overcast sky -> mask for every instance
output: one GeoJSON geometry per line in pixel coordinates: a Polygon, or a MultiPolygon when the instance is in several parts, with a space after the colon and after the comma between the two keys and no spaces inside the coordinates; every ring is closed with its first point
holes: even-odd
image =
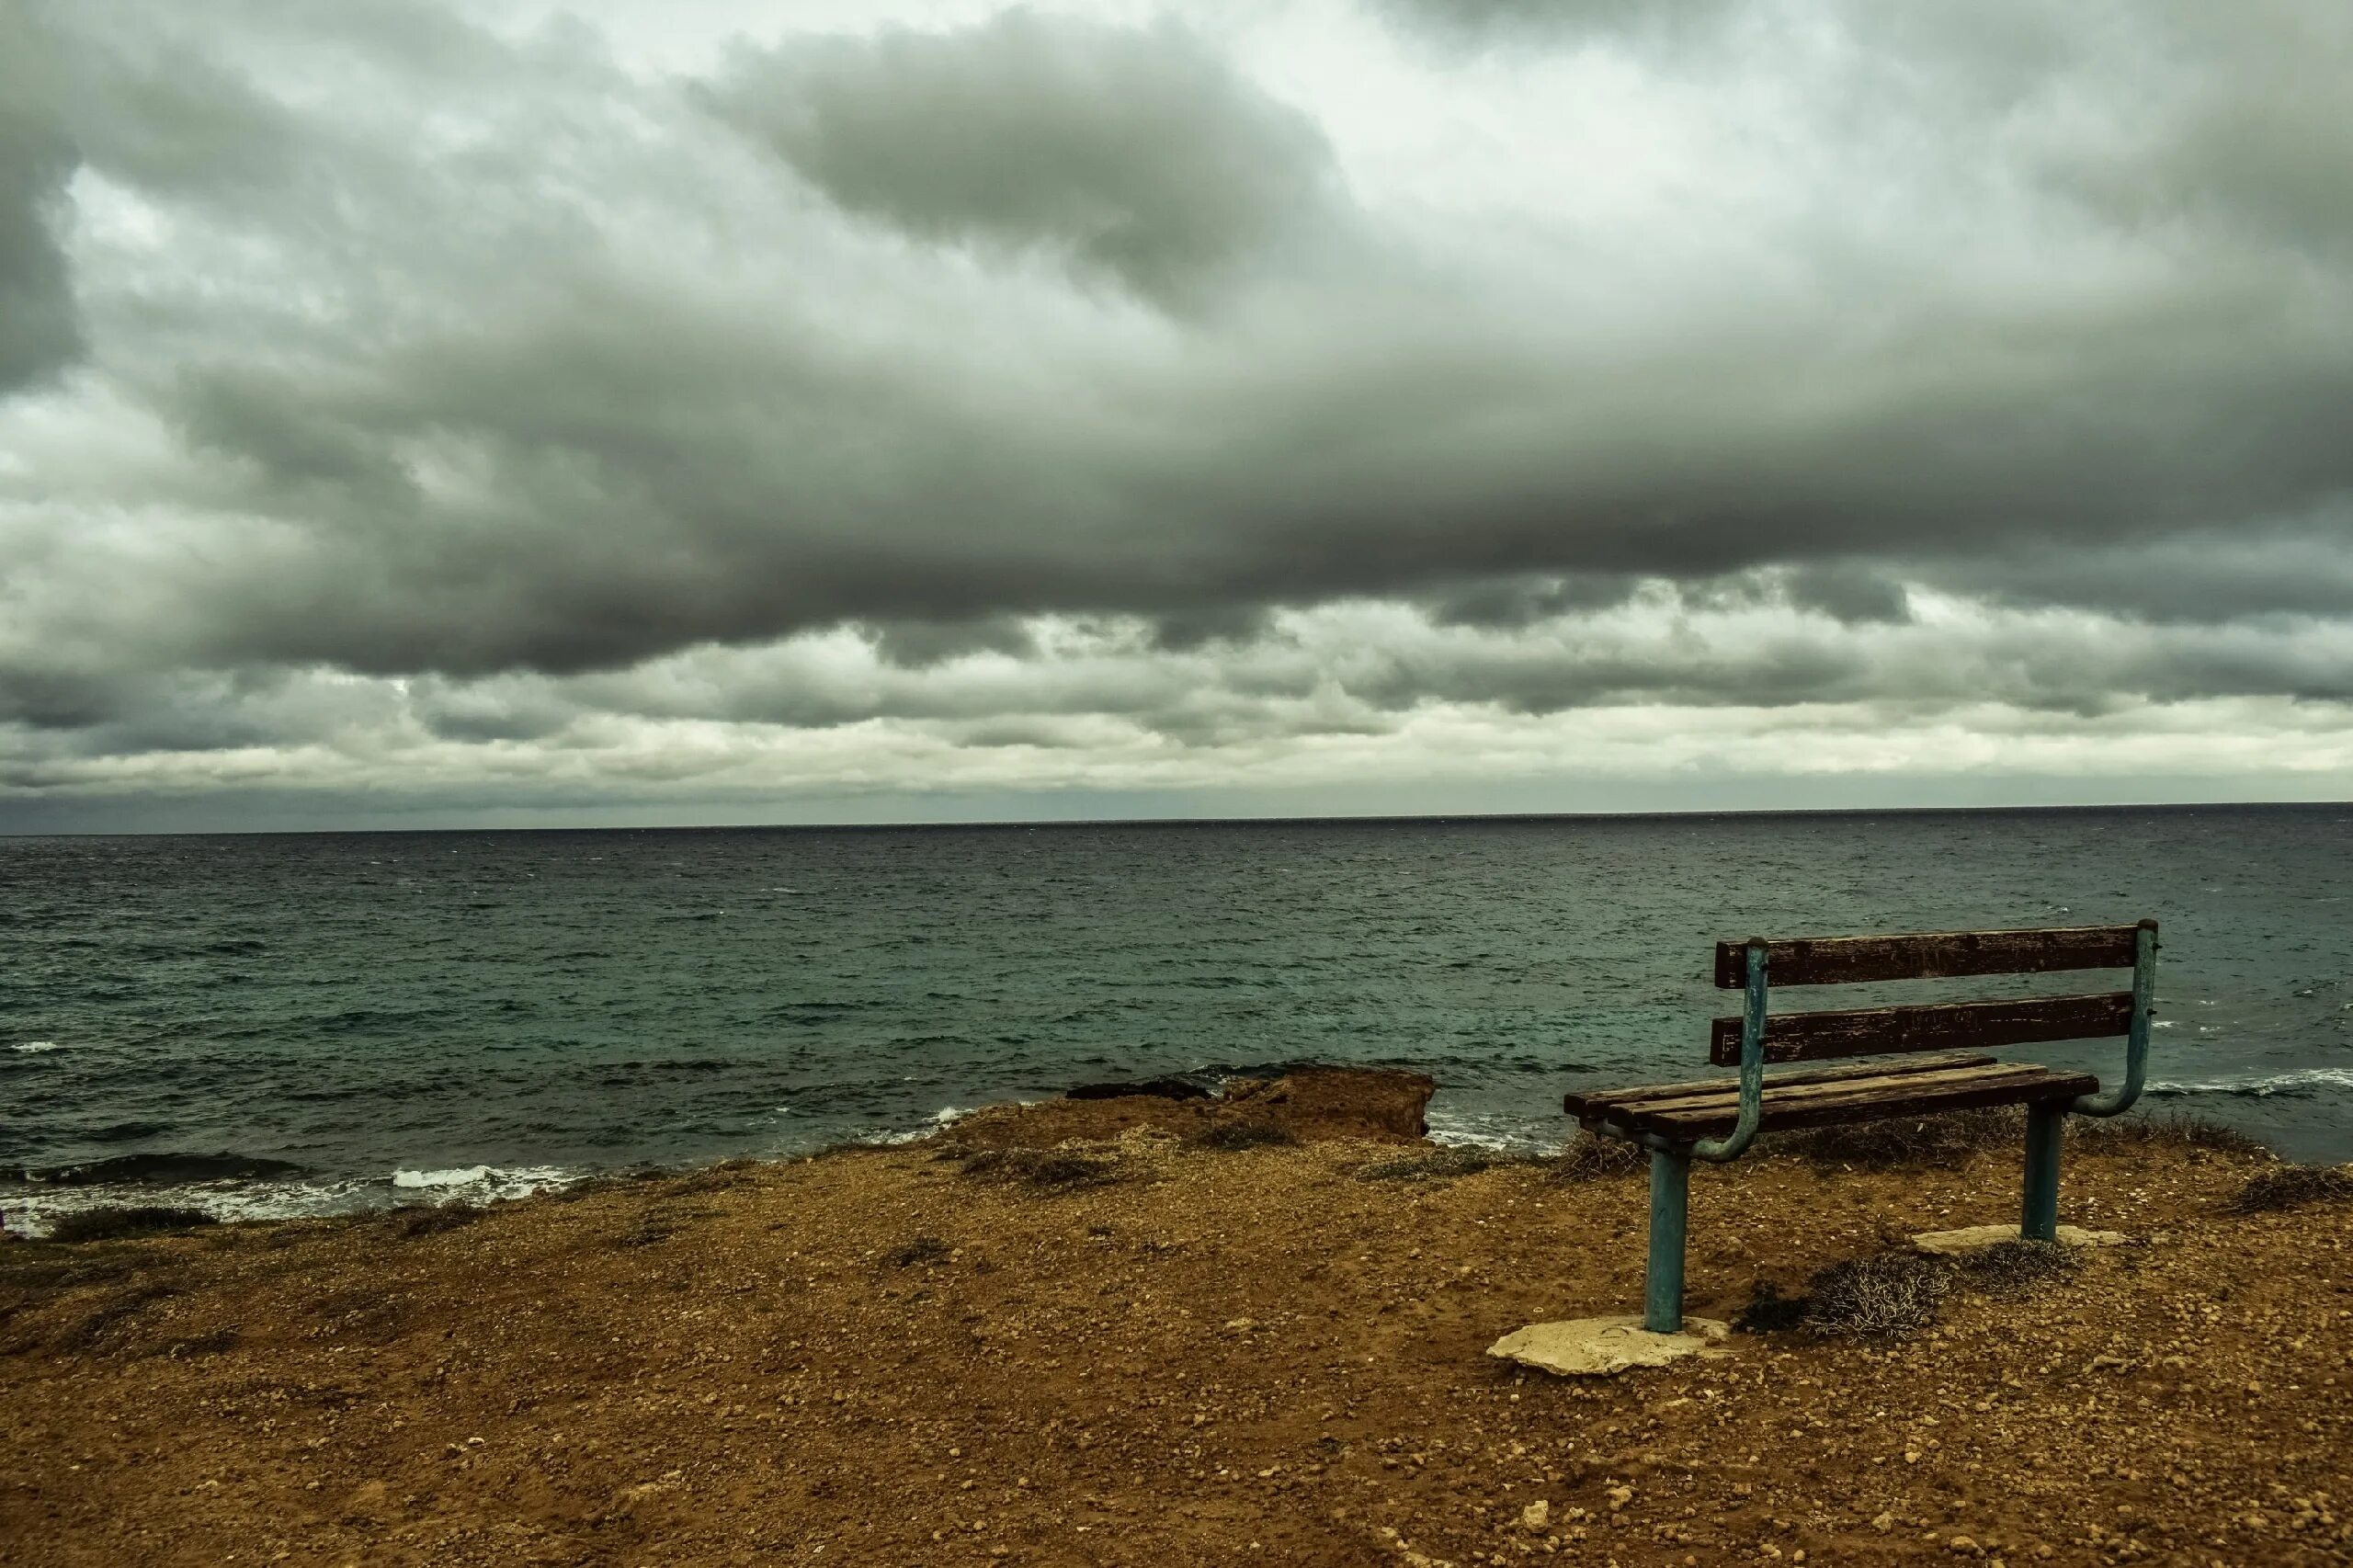
{"type": "Polygon", "coordinates": [[[823,820],[2310,798],[2353,796],[2353,7],[2341,0],[1202,0],[1005,7],[978,1],[0,0],[0,828],[823,820]]]}

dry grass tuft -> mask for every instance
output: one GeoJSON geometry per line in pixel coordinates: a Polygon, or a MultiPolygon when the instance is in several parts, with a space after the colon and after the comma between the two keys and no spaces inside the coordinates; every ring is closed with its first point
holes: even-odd
{"type": "Polygon", "coordinates": [[[2150,1146],[2200,1150],[2255,1156],[2270,1152],[2258,1139],[2211,1119],[2178,1110],[2129,1114],[2112,1119],[2070,1118],[2067,1137],[2087,1149],[2150,1146]]]}
{"type": "Polygon", "coordinates": [[[1991,1296],[2006,1299],[2026,1295],[2040,1284],[2073,1277],[2082,1266],[2076,1250],[2060,1243],[2020,1238],[1998,1243],[1959,1260],[1959,1267],[1970,1285],[1991,1296]]]}
{"type": "Polygon", "coordinates": [[[183,1231],[218,1223],[212,1215],[193,1209],[153,1206],[123,1206],[94,1209],[62,1215],[52,1223],[47,1240],[61,1244],[76,1244],[183,1231]]]}
{"type": "Polygon", "coordinates": [[[1289,1129],[1270,1120],[1243,1120],[1213,1125],[1187,1139],[1188,1147],[1217,1152],[1237,1152],[1269,1146],[1296,1146],[1300,1141],[1289,1129]]]}
{"type": "Polygon", "coordinates": [[[1553,1179],[1565,1182],[1604,1178],[1641,1173],[1648,1168],[1650,1153],[1640,1146],[1623,1139],[1582,1132],[1571,1140],[1549,1164],[1549,1173],[1553,1179]]]}
{"type": "Polygon", "coordinates": [[[2353,1172],[2342,1167],[2284,1164],[2252,1176],[2224,1207],[2226,1211],[2236,1215],[2287,1211],[2313,1204],[2353,1200],[2353,1172]]]}
{"type": "Polygon", "coordinates": [[[960,1169],[963,1175],[984,1180],[1025,1186],[1035,1190],[1059,1192],[1112,1185],[1121,1178],[1117,1161],[1108,1158],[1058,1150],[1047,1151],[1016,1148],[977,1150],[964,1156],[960,1169]]]}
{"type": "Polygon", "coordinates": [[[1773,1283],[1760,1282],[1733,1326],[1745,1333],[1768,1333],[1801,1328],[1819,1337],[1881,1340],[1915,1332],[1932,1324],[1940,1305],[1956,1287],[1966,1287],[1993,1299],[2012,1300],[2028,1294],[2041,1285],[2074,1277],[2083,1261],[2075,1250],[2060,1244],[2020,1239],[2006,1242],[1958,1259],[1895,1250],[1836,1264],[1814,1274],[1804,1295],[1784,1296],[1773,1283]]]}
{"type": "Polygon", "coordinates": [[[483,1216],[479,1207],[463,1203],[449,1203],[441,1205],[417,1205],[396,1210],[391,1221],[391,1228],[395,1235],[404,1238],[415,1238],[441,1233],[471,1225],[483,1216]]]}
{"type": "Polygon", "coordinates": [[[1819,1165],[1871,1170],[1949,1168],[1965,1165],[1978,1153],[1993,1149],[2022,1150],[2025,1117],[2019,1108],[1987,1108],[1920,1118],[1893,1119],[1768,1135],[1759,1142],[1760,1153],[1802,1158],[1819,1165]]]}
{"type": "Polygon", "coordinates": [[[1816,1335],[1881,1340],[1916,1331],[1931,1323],[1951,1286],[1953,1267],[1945,1260],[1905,1252],[1886,1252],[1833,1265],[1813,1276],[1804,1325],[1816,1335]]]}
{"type": "Polygon", "coordinates": [[[1359,1181],[1415,1181],[1454,1178],[1507,1165],[1540,1164],[1538,1157],[1529,1153],[1466,1146],[1445,1146],[1434,1151],[1370,1163],[1354,1172],[1359,1181]]]}

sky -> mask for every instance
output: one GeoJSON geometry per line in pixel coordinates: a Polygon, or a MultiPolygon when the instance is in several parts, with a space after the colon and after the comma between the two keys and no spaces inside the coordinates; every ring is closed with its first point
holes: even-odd
{"type": "Polygon", "coordinates": [[[1006,6],[983,1],[0,0],[0,831],[881,821],[2343,799],[2353,794],[2353,8],[2337,0],[1210,0],[1006,6]]]}

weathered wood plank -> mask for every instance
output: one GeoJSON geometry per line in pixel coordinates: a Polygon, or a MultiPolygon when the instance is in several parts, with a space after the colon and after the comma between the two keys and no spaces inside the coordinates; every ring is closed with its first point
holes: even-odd
{"type": "MultiPolygon", "coordinates": [[[[1876,1062],[1797,1069],[1766,1075],[1766,1092],[1792,1085],[1888,1074],[1896,1072],[1932,1072],[1950,1068],[1991,1064],[1995,1059],[1980,1053],[1962,1051],[1915,1056],[1898,1065],[1876,1062]]],[[[1737,1091],[1738,1077],[1718,1077],[1667,1084],[1636,1085],[1584,1093],[1572,1092],[1564,1096],[1564,1108],[1573,1116],[1594,1114],[1606,1108],[1630,1106],[1652,1100],[1673,1098],[1712,1090],[1737,1091]]]]}
{"type": "MultiPolygon", "coordinates": [[[[1859,1055],[1965,1049],[1991,1050],[2014,1044],[2109,1037],[2127,1033],[2131,1020],[2131,991],[2094,994],[1786,1014],[1768,1017],[1763,1045],[1767,1062],[1787,1062],[1859,1055]]],[[[1713,1019],[1710,1060],[1720,1066],[1738,1063],[1744,1020],[1735,1016],[1713,1019]]]]}
{"type": "MultiPolygon", "coordinates": [[[[2046,1071],[2037,1074],[1951,1082],[1927,1091],[1895,1083],[1874,1092],[1767,1104],[1759,1124],[1768,1131],[1939,1114],[1961,1109],[2068,1098],[2097,1092],[2099,1081],[2093,1074],[2046,1071]]],[[[1618,1123],[1640,1131],[1656,1131],[1679,1142],[1719,1134],[1733,1126],[1737,1114],[1736,1102],[1666,1114],[1639,1112],[1618,1123]]]]}
{"type": "MultiPolygon", "coordinates": [[[[1768,982],[1773,986],[1836,983],[2131,967],[2135,960],[2135,926],[1998,930],[1772,939],[1767,943],[1768,982]]],[[[1745,942],[1725,941],[1716,947],[1715,983],[1719,988],[1740,989],[1745,985],[1745,942]]]]}
{"type": "MultiPolygon", "coordinates": [[[[1767,1106],[1783,1108],[1801,1103],[1905,1091],[1929,1092],[1958,1083],[2006,1081],[2040,1076],[2050,1071],[2039,1065],[1989,1062],[1926,1073],[1893,1072],[1812,1084],[1776,1085],[1764,1096],[1767,1106]]],[[[1603,1115],[1666,1115],[1692,1109],[1712,1109],[1724,1103],[1737,1104],[1737,1092],[1712,1087],[1703,1092],[1603,1108],[1603,1115]]]]}

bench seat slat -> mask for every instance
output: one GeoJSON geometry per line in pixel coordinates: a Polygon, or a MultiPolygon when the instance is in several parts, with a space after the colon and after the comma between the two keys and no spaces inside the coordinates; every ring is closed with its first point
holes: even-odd
{"type": "MultiPolygon", "coordinates": [[[[2132,1015],[2132,993],[2122,991],[2097,994],[1907,1006],[1768,1016],[1762,1044],[1767,1062],[1785,1062],[1870,1054],[1973,1048],[1986,1050],[2018,1044],[2111,1037],[2129,1032],[2132,1015]]],[[[1712,1021],[1710,1059],[1720,1066],[1739,1062],[1743,1019],[1734,1015],[1712,1021]]]]}
{"type": "MultiPolygon", "coordinates": [[[[2099,1081],[2093,1074],[2021,1064],[1990,1063],[1923,1073],[1898,1071],[1803,1085],[1767,1085],[1760,1128],[1768,1131],[2073,1097],[2097,1092],[2099,1081]]],[[[1629,1131],[1656,1132],[1679,1142],[1715,1135],[1730,1129],[1737,1119],[1738,1090],[1730,1088],[1664,1102],[1643,1102],[1613,1107],[1606,1103],[1580,1114],[1588,1126],[1603,1122],[1629,1131]]]]}
{"type": "MultiPolygon", "coordinates": [[[[1954,1082],[1990,1082],[2040,1078],[2049,1071],[2036,1064],[1985,1062],[1922,1072],[1907,1067],[1896,1073],[1802,1085],[1784,1084],[1768,1086],[1766,1104],[1782,1109],[1802,1103],[1836,1100],[1877,1094],[1896,1085],[1927,1092],[1954,1082]]],[[[1712,1108],[1722,1103],[1728,1092],[1719,1089],[1661,1099],[1643,1100],[1622,1108],[1632,1115],[1663,1116],[1694,1108],[1712,1108]]],[[[1737,1099],[1736,1090],[1730,1093],[1734,1105],[1737,1099]]]]}
{"type": "MultiPolygon", "coordinates": [[[[1919,1055],[1897,1067],[1877,1061],[1795,1069],[1766,1075],[1765,1085],[1768,1092],[1776,1088],[1865,1077],[1884,1076],[1893,1072],[1925,1072],[1992,1063],[1995,1059],[1978,1052],[1957,1051],[1919,1055]]],[[[1606,1108],[1631,1108],[1641,1103],[1708,1092],[1736,1092],[1739,1081],[1736,1076],[1712,1076],[1703,1079],[1671,1084],[1643,1085],[1584,1093],[1573,1092],[1564,1096],[1564,1108],[1573,1116],[1597,1115],[1606,1108]]]]}
{"type": "MultiPolygon", "coordinates": [[[[1773,987],[2132,967],[2136,960],[2136,926],[1964,931],[1774,939],[1766,942],[1768,981],[1773,987]]],[[[1715,984],[1726,990],[1745,985],[1745,942],[1724,941],[1715,948],[1715,984]]]]}

